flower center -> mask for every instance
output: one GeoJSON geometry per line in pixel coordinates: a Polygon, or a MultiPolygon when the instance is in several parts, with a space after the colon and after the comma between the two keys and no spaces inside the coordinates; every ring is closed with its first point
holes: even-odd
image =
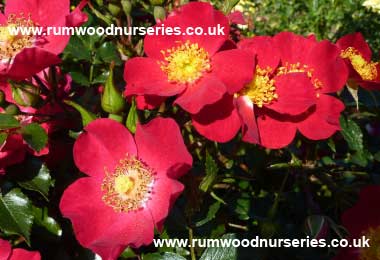
{"type": "Polygon", "coordinates": [[[253,79],[250,83],[246,85],[240,93],[240,95],[246,96],[250,98],[253,103],[259,107],[270,104],[278,98],[278,96],[276,93],[276,88],[274,84],[274,80],[270,76],[269,74],[271,70],[270,68],[262,69],[258,66],[256,66],[256,71],[253,79]]]}
{"type": "Polygon", "coordinates": [[[375,80],[377,77],[377,69],[376,67],[378,63],[372,62],[367,62],[361,54],[355,48],[351,47],[350,47],[345,50],[341,52],[341,57],[350,60],[352,66],[359,75],[360,75],[363,80],[375,80]]]}
{"type": "Polygon", "coordinates": [[[0,27],[0,60],[7,60],[13,57],[23,49],[27,47],[31,47],[33,44],[33,35],[21,35],[23,34],[13,35],[11,32],[17,28],[26,27],[24,28],[30,27],[34,27],[34,23],[30,18],[30,14],[26,19],[22,13],[18,18],[15,14],[10,14],[7,20],[7,24],[0,27]]]}
{"type": "Polygon", "coordinates": [[[197,43],[191,43],[188,41],[181,45],[172,48],[165,51],[161,51],[164,56],[166,62],[161,62],[161,69],[167,74],[169,82],[184,84],[189,83],[189,84],[193,83],[198,80],[202,76],[204,72],[210,71],[211,67],[209,56],[207,52],[204,48],[199,47],[197,43]]]}
{"type": "Polygon", "coordinates": [[[380,260],[380,226],[379,226],[375,228],[369,228],[365,233],[364,231],[364,235],[369,241],[370,247],[361,248],[360,251],[360,255],[359,259],[362,260],[380,260]]]}
{"type": "Polygon", "coordinates": [[[107,170],[101,186],[103,193],[102,199],[107,205],[112,207],[117,212],[125,212],[134,211],[145,207],[145,203],[149,200],[152,192],[154,181],[154,172],[144,163],[135,157],[127,156],[125,159],[121,160],[112,173],[108,172],[107,170]]]}
{"type": "Polygon", "coordinates": [[[309,67],[308,65],[302,65],[302,64],[298,62],[294,64],[290,64],[286,62],[285,64],[277,69],[277,75],[283,75],[291,73],[306,73],[306,74],[311,81],[311,82],[316,90],[322,88],[323,84],[319,79],[315,78],[314,77],[314,69],[309,67]]]}

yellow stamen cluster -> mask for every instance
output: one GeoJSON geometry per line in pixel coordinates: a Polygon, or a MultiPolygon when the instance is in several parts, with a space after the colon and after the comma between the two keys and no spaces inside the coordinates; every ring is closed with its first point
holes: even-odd
{"type": "Polygon", "coordinates": [[[341,57],[350,60],[352,66],[355,70],[361,77],[364,80],[375,80],[377,77],[377,69],[376,67],[378,63],[366,61],[359,51],[352,47],[348,47],[348,48],[342,51],[341,53],[341,57]]]}
{"type": "Polygon", "coordinates": [[[241,95],[249,97],[255,105],[259,107],[263,107],[263,105],[267,105],[271,103],[278,98],[274,81],[270,75],[271,68],[263,69],[256,65],[256,71],[253,80],[248,84],[244,87],[240,94],[241,95]]]}
{"type": "Polygon", "coordinates": [[[174,47],[165,51],[161,51],[165,58],[165,62],[161,62],[161,68],[167,75],[169,82],[184,84],[189,84],[193,83],[203,76],[204,72],[210,71],[211,67],[209,56],[206,50],[202,48],[196,43],[191,43],[188,41],[176,47],[174,47]]]}
{"type": "Polygon", "coordinates": [[[14,15],[15,14],[10,14],[7,20],[7,24],[0,27],[0,60],[6,60],[10,59],[23,49],[27,47],[31,47],[33,44],[33,35],[13,35],[9,32],[11,28],[27,27],[31,27],[36,26],[31,19],[30,14],[26,19],[22,13],[18,16],[14,15]]]}
{"type": "Polygon", "coordinates": [[[360,250],[360,254],[359,259],[362,260],[380,260],[380,226],[375,228],[370,228],[363,234],[366,238],[370,240],[369,245],[370,243],[370,247],[361,248],[360,250]]]}
{"type": "Polygon", "coordinates": [[[134,211],[143,208],[145,204],[150,197],[154,182],[154,172],[145,164],[134,156],[126,156],[126,158],[121,160],[112,173],[108,172],[107,169],[100,189],[103,191],[103,198],[104,203],[113,208],[117,212],[125,212],[134,211]]]}
{"type": "Polygon", "coordinates": [[[291,73],[306,73],[308,77],[312,82],[313,85],[315,89],[319,89],[322,88],[323,84],[319,79],[315,78],[313,78],[314,74],[314,69],[309,67],[308,65],[302,65],[302,64],[298,62],[294,64],[292,64],[286,63],[282,66],[277,69],[277,75],[283,75],[291,73]]]}

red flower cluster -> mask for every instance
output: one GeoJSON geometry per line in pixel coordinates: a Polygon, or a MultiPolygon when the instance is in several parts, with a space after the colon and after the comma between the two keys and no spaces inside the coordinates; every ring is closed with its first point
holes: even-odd
{"type": "Polygon", "coordinates": [[[138,247],[152,243],[155,228],[161,230],[165,219],[171,206],[183,190],[183,185],[176,180],[188,171],[192,164],[192,159],[183,142],[179,128],[173,119],[157,118],[145,125],[138,125],[134,138],[124,126],[110,119],[98,119],[89,124],[77,140],[74,147],[74,160],[79,169],[90,176],[78,180],[65,190],[60,205],[63,215],[71,219],[77,239],[84,246],[91,249],[98,254],[105,260],[116,259],[127,246],[138,247]]]}
{"type": "Polygon", "coordinates": [[[33,251],[28,251],[20,248],[14,249],[12,251],[11,245],[8,241],[0,239],[0,260],[27,260],[25,259],[32,260],[40,260],[41,258],[40,253],[38,252],[33,251]]]}
{"type": "Polygon", "coordinates": [[[343,248],[334,260],[376,260],[380,259],[380,207],[378,207],[380,200],[380,186],[368,186],[361,191],[359,201],[351,208],[346,211],[342,216],[342,223],[349,233],[349,239],[358,239],[364,236],[368,239],[370,239],[370,247],[368,248],[364,247],[359,249],[351,247],[343,248]]]}
{"type": "MultiPolygon", "coordinates": [[[[345,109],[342,102],[330,95],[342,89],[348,79],[348,70],[341,56],[341,49],[327,41],[318,42],[313,36],[308,38],[285,32],[272,37],[259,36],[243,40],[236,46],[225,36],[146,36],[144,44],[147,57],[130,59],[126,64],[124,76],[127,83],[125,92],[127,96],[138,95],[139,108],[154,108],[168,96],[177,96],[174,102],[191,114],[194,127],[206,138],[220,142],[226,142],[234,138],[238,131],[242,128],[243,140],[252,143],[256,143],[269,148],[282,148],[291,143],[298,131],[308,138],[314,140],[326,139],[340,129],[339,120],[340,113],[345,109]]],[[[221,24],[225,27],[228,35],[228,19],[210,5],[205,3],[189,3],[172,14],[164,21],[165,25],[180,27],[199,26],[204,28],[221,24]],[[200,20],[193,17],[202,17],[200,20]]]]}

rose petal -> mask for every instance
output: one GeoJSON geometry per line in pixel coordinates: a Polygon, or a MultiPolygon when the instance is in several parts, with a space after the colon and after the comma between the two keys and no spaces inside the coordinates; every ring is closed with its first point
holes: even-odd
{"type": "Polygon", "coordinates": [[[241,122],[238,114],[235,108],[234,104],[233,97],[227,94],[221,99],[221,100],[214,104],[204,107],[199,113],[192,116],[192,122],[195,129],[202,135],[208,139],[219,142],[227,142],[234,138],[239,130],[241,126],[241,122]]]}
{"type": "Polygon", "coordinates": [[[293,140],[295,136],[297,127],[294,123],[285,121],[281,121],[273,118],[268,115],[264,116],[259,116],[257,120],[260,135],[261,145],[267,148],[274,149],[279,149],[284,147],[290,144],[293,140]]]}
{"type": "Polygon", "coordinates": [[[243,88],[247,84],[252,81],[253,76],[253,72],[255,68],[255,56],[243,50],[239,50],[235,49],[235,50],[222,51],[217,53],[212,59],[212,70],[216,75],[226,86],[229,94],[233,94],[237,92],[243,88]]]}
{"type": "Polygon", "coordinates": [[[242,128],[243,137],[243,141],[255,144],[260,143],[258,129],[255,115],[254,110],[254,106],[252,102],[248,97],[242,96],[236,99],[236,106],[243,125],[242,128]]]}
{"type": "Polygon", "coordinates": [[[145,58],[137,57],[131,59],[126,62],[125,67],[124,74],[124,78],[127,83],[127,86],[125,92],[125,96],[134,95],[147,95],[168,96],[172,96],[181,93],[185,89],[185,85],[179,84],[169,83],[166,75],[160,68],[159,61],[149,58],[145,58]]]}
{"type": "Polygon", "coordinates": [[[178,178],[187,172],[191,168],[192,162],[192,158],[185,145],[179,128],[177,124],[173,119],[167,118],[167,119],[158,117],[147,124],[143,125],[138,124],[135,136],[139,157],[159,174],[164,173],[173,178],[178,178]]]}
{"type": "Polygon", "coordinates": [[[221,81],[221,80],[211,75],[204,75],[199,81],[193,84],[188,86],[184,92],[175,100],[175,104],[177,104],[183,108],[186,111],[192,114],[198,113],[203,107],[207,105],[212,104],[220,100],[226,92],[226,87],[221,81]]]}
{"type": "Polygon", "coordinates": [[[344,105],[341,101],[336,98],[326,95],[321,95],[318,100],[316,106],[316,111],[309,116],[303,121],[299,122],[297,126],[301,133],[308,138],[312,140],[319,140],[328,138],[340,129],[340,125],[339,120],[340,114],[344,109],[344,105]]]}
{"type": "Polygon", "coordinates": [[[304,112],[310,107],[315,104],[317,99],[315,90],[309,79],[305,73],[293,73],[277,76],[275,79],[276,92],[279,98],[269,105],[266,105],[267,108],[274,110],[282,114],[296,115],[300,114],[304,112]]]}
{"type": "Polygon", "coordinates": [[[127,129],[122,124],[110,119],[97,119],[85,127],[84,131],[75,142],[73,153],[75,163],[80,170],[88,175],[95,176],[98,178],[102,178],[105,172],[105,170],[112,171],[116,165],[120,160],[125,158],[127,154],[130,155],[137,155],[136,146],[133,137],[127,129]]]}

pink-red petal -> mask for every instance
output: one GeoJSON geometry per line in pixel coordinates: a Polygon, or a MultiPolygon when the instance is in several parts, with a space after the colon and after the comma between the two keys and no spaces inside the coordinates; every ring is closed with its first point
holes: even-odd
{"type": "Polygon", "coordinates": [[[312,80],[319,80],[322,84],[321,93],[331,93],[336,92],[342,89],[347,81],[348,77],[348,70],[342,58],[340,58],[340,50],[334,45],[326,40],[324,40],[315,44],[313,48],[311,48],[306,60],[306,64],[313,69],[313,75],[312,80]]]}
{"type": "Polygon", "coordinates": [[[195,83],[187,86],[186,90],[175,100],[175,103],[182,107],[186,111],[192,114],[198,113],[201,109],[207,105],[212,104],[220,100],[227,91],[226,87],[222,81],[218,78],[212,75],[206,74],[200,80],[195,83]]]}
{"type": "Polygon", "coordinates": [[[161,69],[160,66],[159,61],[149,58],[136,57],[131,59],[126,62],[125,67],[124,74],[124,78],[127,83],[125,94],[126,96],[135,95],[147,95],[168,96],[172,96],[176,95],[180,93],[184,90],[186,86],[182,84],[169,83],[167,76],[161,69]]]}
{"type": "Polygon", "coordinates": [[[259,130],[260,136],[261,145],[267,148],[274,149],[279,149],[284,147],[290,144],[293,140],[296,134],[296,124],[286,121],[282,121],[273,118],[268,115],[262,115],[258,117],[257,122],[259,130]]]}
{"type": "Polygon", "coordinates": [[[178,178],[187,172],[192,167],[192,158],[185,145],[178,125],[173,119],[167,118],[161,118],[159,117],[154,119],[147,124],[137,126],[135,137],[139,157],[150,167],[154,169],[159,174],[166,174],[171,177],[178,178]]]}
{"type": "Polygon", "coordinates": [[[319,140],[328,138],[340,129],[340,125],[339,120],[340,114],[344,109],[344,105],[341,101],[336,98],[326,95],[321,95],[317,102],[315,111],[303,121],[299,122],[297,126],[299,130],[303,135],[312,140],[319,140]]]}
{"type": "Polygon", "coordinates": [[[8,260],[9,255],[11,254],[11,245],[8,241],[0,239],[0,260],[8,260]]]}
{"type": "Polygon", "coordinates": [[[200,134],[208,139],[219,142],[227,142],[231,140],[235,137],[241,126],[241,122],[237,111],[234,105],[233,97],[227,94],[221,99],[221,100],[214,104],[204,107],[199,113],[192,116],[192,123],[194,127],[200,134]]]}
{"type": "Polygon", "coordinates": [[[242,122],[242,140],[246,142],[253,143],[255,144],[260,143],[259,133],[254,110],[254,106],[252,102],[248,97],[242,96],[235,100],[237,109],[242,122]]]}
{"type": "Polygon", "coordinates": [[[279,49],[275,47],[272,37],[268,36],[254,36],[254,37],[240,41],[238,44],[238,48],[248,51],[252,54],[257,56],[257,65],[262,69],[271,69],[271,73],[277,68],[280,62],[280,54],[279,49]]]}
{"type": "Polygon", "coordinates": [[[292,73],[290,74],[280,75],[275,78],[276,94],[278,95],[278,99],[271,104],[266,106],[266,107],[276,111],[282,114],[296,115],[300,114],[304,112],[310,107],[315,104],[317,100],[316,95],[314,88],[306,74],[307,73],[292,73]]]}
{"type": "Polygon", "coordinates": [[[228,93],[233,94],[237,92],[250,82],[252,81],[253,76],[253,72],[255,68],[255,56],[248,52],[241,50],[236,49],[234,50],[230,50],[218,52],[212,59],[212,71],[226,85],[228,93]]]}
{"type": "Polygon", "coordinates": [[[154,225],[152,217],[148,211],[142,210],[125,213],[121,213],[115,212],[113,208],[105,204],[102,199],[101,182],[91,177],[86,177],[78,180],[68,187],[63,194],[60,204],[60,208],[63,215],[71,220],[73,225],[75,234],[80,244],[92,250],[98,254],[104,259],[114,260],[122,251],[127,246],[139,247],[151,243],[153,237],[154,225]]]}
{"type": "Polygon", "coordinates": [[[41,258],[40,253],[36,251],[29,251],[22,249],[13,249],[12,253],[9,259],[7,260],[40,260],[41,258]]]}
{"type": "MultiPolygon", "coordinates": [[[[166,218],[171,208],[175,201],[182,192],[184,187],[181,183],[175,180],[168,178],[165,176],[159,176],[156,180],[154,184],[153,193],[151,199],[147,201],[146,210],[149,210],[156,225],[160,225],[166,218]]],[[[155,226],[158,228],[160,226],[155,226]]]]}
{"type": "Polygon", "coordinates": [[[112,171],[116,165],[122,159],[126,158],[127,155],[137,155],[137,152],[133,137],[129,131],[121,124],[111,119],[97,119],[89,124],[84,130],[84,132],[80,135],[75,143],[73,151],[75,164],[83,172],[91,176],[95,176],[98,178],[102,178],[105,172],[105,170],[112,171]]]}
{"type": "Polygon", "coordinates": [[[44,69],[52,65],[57,64],[61,62],[60,58],[54,54],[51,53],[39,48],[25,48],[19,53],[15,57],[13,61],[9,66],[8,70],[0,73],[0,79],[5,79],[9,78],[17,80],[23,80],[26,78],[30,77],[44,69]]]}

